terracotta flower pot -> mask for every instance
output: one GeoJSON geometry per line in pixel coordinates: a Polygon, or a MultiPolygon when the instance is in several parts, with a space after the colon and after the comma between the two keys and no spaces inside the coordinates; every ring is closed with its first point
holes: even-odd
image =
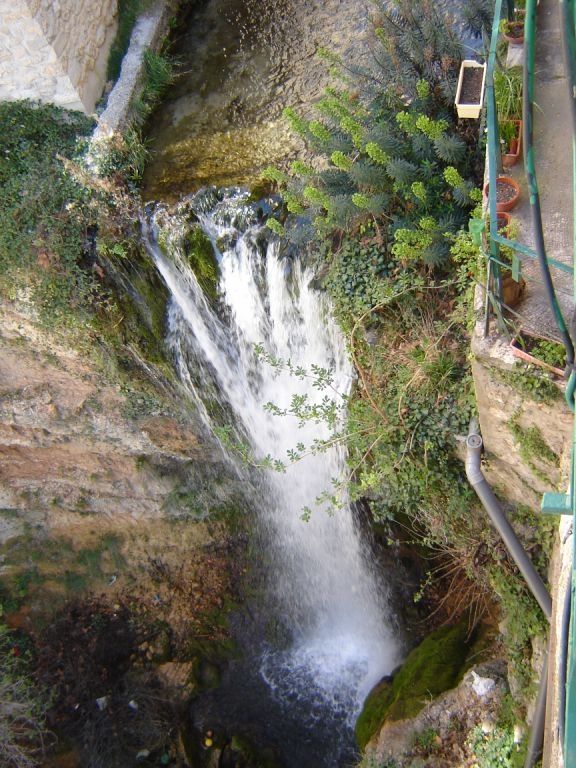
{"type": "Polygon", "coordinates": [[[497,229],[499,232],[507,229],[511,223],[512,217],[508,212],[504,211],[499,211],[501,212],[497,212],[497,229]]]}
{"type": "Polygon", "coordinates": [[[524,20],[515,20],[506,24],[502,33],[503,39],[511,45],[519,45],[524,43],[524,20]]]}
{"type": "Polygon", "coordinates": [[[508,151],[502,153],[502,164],[504,168],[509,168],[515,165],[521,157],[522,149],[522,133],[523,125],[522,120],[514,120],[512,121],[503,121],[506,122],[513,122],[516,126],[516,138],[511,139],[509,144],[508,151]]]}
{"type": "MultiPolygon", "coordinates": [[[[511,177],[505,176],[499,176],[496,180],[496,209],[497,213],[509,211],[513,209],[519,201],[520,195],[520,188],[518,182],[511,177]]],[[[485,184],[484,191],[485,198],[489,198],[489,183],[485,184]]]]}

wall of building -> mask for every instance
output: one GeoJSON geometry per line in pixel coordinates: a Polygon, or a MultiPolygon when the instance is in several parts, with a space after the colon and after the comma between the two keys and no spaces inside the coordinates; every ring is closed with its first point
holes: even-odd
{"type": "Polygon", "coordinates": [[[0,0],[0,100],[30,99],[53,103],[66,108],[92,112],[105,86],[108,54],[116,31],[117,0],[0,0]]]}

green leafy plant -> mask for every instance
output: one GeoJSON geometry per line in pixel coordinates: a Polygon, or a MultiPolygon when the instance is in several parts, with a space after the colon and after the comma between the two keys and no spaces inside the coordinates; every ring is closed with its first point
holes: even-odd
{"type": "Polygon", "coordinates": [[[551,366],[559,368],[564,368],[566,364],[566,350],[563,344],[549,340],[541,339],[532,348],[531,354],[535,357],[551,366]]]}
{"type": "Polygon", "coordinates": [[[489,732],[484,732],[481,726],[477,726],[473,731],[469,740],[469,744],[476,757],[478,768],[520,768],[524,763],[524,751],[514,741],[513,731],[498,727],[489,732]]]}
{"type": "Polygon", "coordinates": [[[543,438],[541,433],[537,426],[533,425],[524,428],[519,422],[518,414],[514,414],[513,418],[508,422],[508,426],[513,437],[518,447],[520,457],[531,470],[533,474],[545,483],[549,483],[549,478],[542,464],[547,464],[554,468],[558,468],[560,458],[548,445],[543,438]]]}
{"type": "Polygon", "coordinates": [[[138,97],[134,99],[131,104],[140,122],[146,119],[158,103],[168,87],[174,82],[176,75],[175,62],[173,58],[164,53],[155,51],[151,49],[147,49],[144,54],[144,84],[138,97]]]}
{"type": "Polygon", "coordinates": [[[533,695],[535,686],[534,675],[531,665],[532,641],[537,637],[545,638],[548,630],[547,621],[522,577],[518,574],[505,567],[493,568],[489,571],[493,587],[500,600],[505,621],[504,630],[504,641],[510,669],[522,692],[523,698],[528,699],[533,695]]]}
{"type": "MultiPolygon", "coordinates": [[[[393,9],[381,9],[375,33],[381,44],[374,72],[353,68],[355,95],[350,88],[350,73],[345,65],[332,57],[330,62],[346,72],[347,87],[331,88],[317,105],[319,118],[306,121],[289,108],[285,113],[295,131],[305,138],[312,152],[324,156],[320,163],[294,164],[291,174],[276,172],[273,177],[286,201],[286,210],[310,221],[319,240],[333,231],[351,232],[373,220],[381,236],[381,247],[397,259],[436,269],[445,267],[449,259],[450,239],[466,221],[466,213],[476,202],[477,186],[470,174],[475,165],[474,150],[468,136],[462,133],[448,104],[452,100],[461,56],[460,45],[441,20],[434,4],[426,1],[416,17],[411,4],[404,0],[396,0],[393,9]],[[375,80],[380,86],[376,93],[372,87],[375,80]]],[[[290,231],[281,217],[285,233],[290,237],[290,231]]]]}
{"type": "Polygon", "coordinates": [[[552,403],[561,400],[563,397],[562,391],[551,378],[535,366],[527,365],[523,368],[512,371],[497,371],[497,376],[502,380],[527,397],[532,399],[537,402],[552,403]]]}
{"type": "Polygon", "coordinates": [[[511,119],[509,120],[501,120],[499,123],[499,134],[503,152],[510,152],[513,141],[518,141],[519,135],[519,130],[518,123],[511,119]]]}
{"type": "Polygon", "coordinates": [[[499,121],[521,119],[522,115],[523,91],[523,79],[521,67],[512,67],[508,68],[495,68],[494,75],[494,91],[497,108],[497,112],[499,121]]]}

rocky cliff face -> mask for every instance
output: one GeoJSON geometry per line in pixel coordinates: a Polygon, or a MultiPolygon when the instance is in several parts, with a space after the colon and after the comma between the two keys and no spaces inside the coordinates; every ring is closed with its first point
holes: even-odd
{"type": "MultiPolygon", "coordinates": [[[[186,561],[196,558],[198,564],[206,551],[229,544],[228,523],[240,502],[241,488],[231,475],[217,446],[208,438],[199,421],[177,400],[178,385],[162,379],[121,380],[100,361],[96,364],[94,350],[78,351],[67,347],[46,331],[39,330],[25,313],[4,306],[0,318],[0,576],[10,592],[27,591],[34,585],[43,609],[47,604],[46,590],[60,596],[83,589],[94,590],[113,582],[116,590],[127,586],[136,572],[145,573],[151,562],[160,558],[168,569],[181,568],[186,561]],[[86,569],[87,550],[93,551],[92,566],[86,569]]],[[[207,571],[202,579],[210,581],[207,571]]]]}

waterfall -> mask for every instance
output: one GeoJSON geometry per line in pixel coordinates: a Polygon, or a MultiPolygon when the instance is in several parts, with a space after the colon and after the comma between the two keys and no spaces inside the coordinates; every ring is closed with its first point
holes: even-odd
{"type": "MultiPolygon", "coordinates": [[[[186,201],[212,242],[220,269],[219,298],[216,307],[205,297],[186,261],[175,247],[166,255],[150,233],[147,245],[172,295],[168,321],[168,339],[182,380],[209,420],[203,400],[217,396],[226,419],[231,419],[256,458],[271,456],[286,462],[285,472],[266,468],[250,475],[257,491],[259,528],[265,548],[268,610],[274,612],[285,631],[285,641],[277,645],[257,640],[258,658],[251,664],[273,699],[285,713],[287,707],[298,710],[309,725],[332,722],[331,728],[349,731],[370,688],[397,665],[400,655],[384,587],[377,581],[366,546],[347,500],[330,512],[314,500],[333,490],[334,481],[344,477],[346,469],[343,447],[336,445],[318,454],[301,449],[331,435],[325,423],[299,423],[297,416],[273,414],[262,406],[271,401],[280,409],[289,409],[295,397],[314,405],[329,397],[341,405],[351,386],[352,371],[341,335],[331,316],[326,294],[313,288],[313,274],[302,260],[281,255],[280,245],[259,221],[258,213],[239,189],[224,197],[201,192],[186,201]],[[316,367],[331,371],[330,385],[321,388],[310,374],[316,367]],[[269,364],[255,352],[259,344],[272,359],[285,363],[269,364]],[[299,445],[303,458],[291,464],[286,455],[299,445]],[[307,506],[312,510],[308,520],[301,514],[307,506]]],[[[285,764],[303,767],[302,757],[291,763],[288,756],[285,764]]],[[[337,765],[333,756],[325,765],[337,765]]]]}

